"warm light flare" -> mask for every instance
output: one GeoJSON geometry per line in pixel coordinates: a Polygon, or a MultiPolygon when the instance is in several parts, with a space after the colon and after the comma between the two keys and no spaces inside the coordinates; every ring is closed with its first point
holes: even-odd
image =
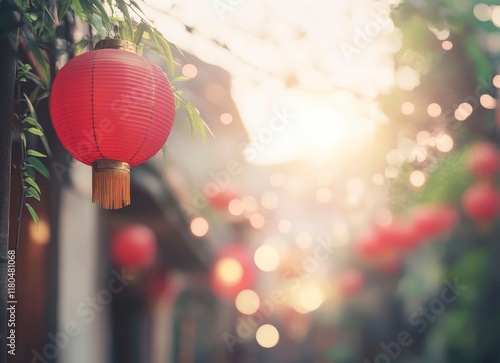
{"type": "Polygon", "coordinates": [[[216,263],[215,270],[215,274],[220,280],[220,281],[229,286],[238,284],[241,280],[243,276],[243,268],[240,262],[233,258],[223,258],[216,263]]]}

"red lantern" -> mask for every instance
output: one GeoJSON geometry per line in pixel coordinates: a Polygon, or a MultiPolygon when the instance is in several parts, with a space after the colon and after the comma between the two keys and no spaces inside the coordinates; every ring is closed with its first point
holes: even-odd
{"type": "Polygon", "coordinates": [[[152,230],[144,225],[134,224],[122,228],[113,235],[111,243],[111,257],[117,266],[131,268],[137,268],[139,269],[147,267],[153,262],[156,254],[156,239],[152,230]]]}
{"type": "Polygon", "coordinates": [[[469,151],[468,160],[468,166],[470,171],[475,175],[479,177],[492,177],[496,175],[500,169],[500,155],[498,150],[495,145],[488,142],[481,142],[472,146],[469,151]]]}
{"type": "Polygon", "coordinates": [[[458,217],[456,210],[452,207],[447,205],[418,205],[412,212],[412,217],[411,217],[413,228],[420,238],[425,239],[435,237],[440,234],[451,231],[457,223],[458,217]]]}
{"type": "Polygon", "coordinates": [[[465,213],[472,219],[477,222],[486,223],[484,222],[489,222],[496,217],[500,210],[500,196],[497,190],[492,185],[485,183],[479,183],[468,188],[462,198],[462,203],[465,213]]]}
{"type": "Polygon", "coordinates": [[[355,244],[355,248],[361,256],[368,259],[372,259],[379,256],[384,253],[387,249],[387,245],[384,245],[383,241],[380,236],[376,231],[371,231],[370,233],[362,235],[363,236],[359,237],[355,244]]]}
{"type": "Polygon", "coordinates": [[[242,245],[236,244],[228,246],[221,250],[211,270],[211,285],[214,292],[219,296],[223,298],[235,298],[239,292],[246,289],[250,289],[254,286],[256,275],[256,269],[253,260],[252,252],[242,245]]]}
{"type": "Polygon", "coordinates": [[[420,237],[416,231],[412,226],[401,221],[395,220],[387,226],[380,227],[377,232],[380,238],[384,244],[398,248],[407,249],[416,247],[421,241],[420,237]]]}
{"type": "Polygon", "coordinates": [[[171,130],[175,114],[174,96],[168,80],[161,68],[135,53],[135,44],[117,39],[106,39],[96,43],[96,50],[85,53],[72,59],[58,72],[53,84],[50,99],[50,112],[55,131],[65,148],[78,160],[93,167],[93,202],[107,209],[118,209],[130,204],[130,168],[137,166],[156,154],[165,143],[171,130]]]}

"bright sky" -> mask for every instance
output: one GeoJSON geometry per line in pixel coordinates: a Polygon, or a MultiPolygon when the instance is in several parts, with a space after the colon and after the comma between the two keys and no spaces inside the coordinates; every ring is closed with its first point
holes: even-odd
{"type": "Polygon", "coordinates": [[[340,144],[356,147],[370,136],[376,124],[385,120],[373,99],[379,93],[389,90],[395,83],[393,55],[400,47],[401,37],[388,15],[390,5],[399,2],[392,0],[355,0],[351,1],[315,0],[279,0],[275,1],[257,0],[148,0],[145,13],[171,42],[208,63],[222,67],[232,75],[232,94],[250,137],[257,136],[277,112],[292,114],[295,118],[293,125],[282,132],[273,144],[252,161],[256,163],[278,163],[300,158],[328,154],[333,156],[340,148],[340,144]],[[189,34],[184,25],[192,27],[193,31],[189,34]]]}

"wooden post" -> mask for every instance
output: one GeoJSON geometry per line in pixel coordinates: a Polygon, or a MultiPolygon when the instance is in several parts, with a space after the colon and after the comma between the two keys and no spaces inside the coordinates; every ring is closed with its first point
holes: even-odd
{"type": "Polygon", "coordinates": [[[16,13],[13,8],[11,12],[5,13],[5,7],[0,1],[0,6],[2,18],[10,18],[7,22],[15,26],[8,31],[0,33],[0,363],[5,363],[7,360],[7,341],[6,336],[7,308],[7,255],[9,240],[10,189],[11,181],[12,132],[11,127],[11,120],[13,109],[13,102],[15,85],[17,56],[18,38],[16,13]]]}

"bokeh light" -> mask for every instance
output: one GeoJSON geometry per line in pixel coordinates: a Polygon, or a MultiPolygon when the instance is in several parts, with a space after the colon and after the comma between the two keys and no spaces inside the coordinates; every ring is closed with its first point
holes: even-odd
{"type": "Polygon", "coordinates": [[[422,171],[418,170],[414,170],[410,175],[410,181],[412,185],[416,187],[420,187],[424,185],[426,180],[426,176],[425,175],[422,171]]]}
{"type": "Polygon", "coordinates": [[[325,299],[325,295],[322,289],[317,286],[306,286],[300,291],[299,300],[301,306],[306,312],[310,312],[316,310],[321,306],[325,299]]]}
{"type": "Polygon", "coordinates": [[[453,43],[451,41],[447,40],[446,40],[442,42],[442,45],[441,43],[443,49],[449,51],[447,50],[451,50],[453,47],[453,43]]]}
{"type": "Polygon", "coordinates": [[[473,111],[473,106],[468,103],[461,103],[455,111],[454,116],[458,121],[463,121],[465,120],[471,115],[473,111]]]}
{"type": "Polygon", "coordinates": [[[277,194],[273,191],[267,191],[262,194],[261,199],[261,203],[264,208],[268,210],[271,210],[276,209],[279,203],[279,198],[277,194]]]}
{"type": "Polygon", "coordinates": [[[185,77],[189,78],[193,78],[197,76],[198,72],[198,70],[196,66],[192,64],[185,64],[182,68],[182,73],[185,77]]]}
{"type": "Polygon", "coordinates": [[[492,97],[493,96],[487,94],[483,94],[480,98],[480,102],[483,107],[489,109],[495,109],[497,104],[497,103],[496,99],[492,97]]]}
{"type": "Polygon", "coordinates": [[[191,221],[190,226],[191,231],[194,235],[198,237],[202,237],[206,235],[207,234],[209,230],[209,226],[208,222],[205,218],[201,217],[196,217],[191,221]]]}
{"type": "Polygon", "coordinates": [[[234,199],[230,201],[228,205],[228,209],[229,211],[232,215],[237,216],[241,215],[244,211],[245,209],[242,201],[238,199],[234,199]]]}
{"type": "Polygon", "coordinates": [[[474,16],[479,20],[485,22],[491,20],[492,12],[492,10],[490,6],[486,4],[482,3],[479,3],[474,6],[473,11],[474,16]]]}
{"type": "Polygon", "coordinates": [[[263,271],[268,272],[275,271],[279,267],[280,261],[280,256],[276,248],[270,245],[262,245],[255,251],[254,256],[254,261],[257,267],[263,271]]]}
{"type": "Polygon", "coordinates": [[[405,115],[409,115],[413,114],[415,110],[415,106],[414,105],[412,102],[407,101],[403,103],[401,107],[401,112],[405,115]]]}
{"type": "Polygon", "coordinates": [[[306,249],[310,247],[313,241],[313,239],[311,235],[309,233],[305,232],[302,232],[296,235],[295,242],[296,244],[299,248],[306,249]]]}
{"type": "Polygon", "coordinates": [[[259,345],[265,348],[273,348],[278,344],[279,340],[279,333],[277,329],[272,325],[268,324],[264,324],[257,329],[256,334],[256,339],[259,345]]]}
{"type": "Polygon", "coordinates": [[[220,117],[220,122],[225,125],[228,125],[232,123],[233,121],[233,116],[231,114],[227,113],[222,113],[220,117]]]}
{"type": "Polygon", "coordinates": [[[454,142],[451,136],[447,134],[443,133],[435,137],[436,144],[436,148],[440,151],[446,153],[452,150],[454,145],[454,142]]]}
{"type": "Polygon", "coordinates": [[[436,103],[432,103],[427,107],[427,111],[430,117],[437,117],[441,115],[442,110],[440,106],[436,103]]]}
{"type": "Polygon", "coordinates": [[[265,224],[265,217],[260,213],[252,213],[249,220],[252,227],[256,229],[258,229],[262,228],[265,224]]]}
{"type": "Polygon", "coordinates": [[[254,314],[259,309],[260,305],[260,301],[259,297],[255,291],[251,290],[242,290],[237,296],[235,300],[235,305],[239,312],[249,315],[254,314]]]}
{"type": "Polygon", "coordinates": [[[217,278],[225,284],[230,286],[238,284],[241,280],[243,276],[243,268],[240,262],[233,258],[223,258],[216,262],[215,269],[215,274],[217,278]]]}
{"type": "Polygon", "coordinates": [[[48,243],[50,238],[50,228],[48,223],[46,219],[40,218],[38,224],[38,228],[33,220],[30,220],[29,225],[29,232],[31,240],[36,244],[44,245],[48,243]]]}

